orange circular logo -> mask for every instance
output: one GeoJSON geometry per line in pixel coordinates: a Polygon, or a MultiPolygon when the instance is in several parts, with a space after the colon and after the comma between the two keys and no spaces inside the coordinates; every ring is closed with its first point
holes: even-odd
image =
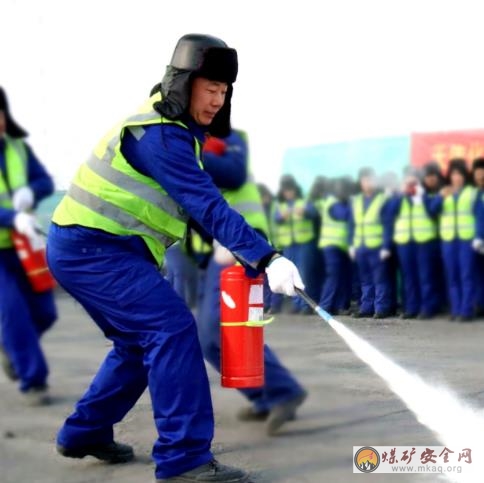
{"type": "Polygon", "coordinates": [[[376,470],[380,463],[380,456],[378,452],[374,448],[370,447],[361,447],[356,453],[354,457],[354,462],[357,468],[362,472],[366,473],[370,473],[376,470]]]}

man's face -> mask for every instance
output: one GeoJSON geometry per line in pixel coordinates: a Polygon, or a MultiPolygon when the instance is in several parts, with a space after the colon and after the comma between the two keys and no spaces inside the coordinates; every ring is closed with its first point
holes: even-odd
{"type": "Polygon", "coordinates": [[[376,180],[374,176],[369,175],[367,176],[363,176],[360,180],[360,186],[363,193],[370,193],[374,191],[376,187],[376,180]]]}
{"type": "Polygon", "coordinates": [[[484,168],[479,168],[474,171],[474,181],[476,186],[480,189],[484,189],[484,168]]]}
{"type": "Polygon", "coordinates": [[[439,177],[435,174],[431,173],[433,174],[429,174],[425,175],[424,180],[424,184],[427,188],[431,190],[435,190],[438,188],[439,182],[439,177]]]}
{"type": "Polygon", "coordinates": [[[0,138],[1,138],[5,135],[6,131],[6,120],[4,111],[0,110],[0,138]]]}
{"type": "Polygon", "coordinates": [[[215,116],[224,104],[228,86],[225,83],[209,80],[205,78],[200,77],[193,79],[189,113],[198,125],[207,126],[211,124],[215,116]]]}
{"type": "Polygon", "coordinates": [[[465,183],[465,179],[461,172],[455,169],[451,172],[450,177],[450,182],[453,187],[459,189],[463,187],[465,183]]]}

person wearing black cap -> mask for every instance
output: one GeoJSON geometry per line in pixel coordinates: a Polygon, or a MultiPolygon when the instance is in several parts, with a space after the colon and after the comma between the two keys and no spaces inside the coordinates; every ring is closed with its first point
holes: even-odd
{"type": "Polygon", "coordinates": [[[476,315],[480,316],[484,316],[484,158],[478,158],[473,161],[472,172],[474,184],[477,190],[476,213],[475,211],[476,221],[476,235],[473,241],[473,249],[478,253],[476,272],[477,276],[476,285],[476,315]]]}
{"type": "Polygon", "coordinates": [[[40,344],[40,336],[51,327],[57,317],[56,309],[52,291],[36,293],[32,290],[13,245],[11,237],[13,229],[27,236],[33,244],[43,243],[37,232],[37,222],[32,212],[38,202],[52,194],[54,186],[51,178],[24,140],[27,134],[14,120],[10,112],[5,91],[0,87],[0,329],[0,356],[4,370],[10,379],[19,381],[20,391],[28,405],[43,405],[49,402],[47,383],[48,373],[48,366],[40,344]]]}
{"type": "Polygon", "coordinates": [[[465,159],[452,159],[449,163],[447,178],[448,185],[442,188],[440,195],[426,201],[428,212],[432,215],[439,214],[439,225],[442,255],[444,265],[447,290],[451,314],[451,320],[457,320],[463,322],[472,321],[474,314],[475,288],[476,278],[476,252],[473,248],[473,240],[476,234],[476,221],[475,216],[477,193],[476,189],[469,183],[470,176],[465,159]]]}
{"type": "Polygon", "coordinates": [[[77,173],[67,193],[55,211],[49,233],[47,256],[52,272],[62,286],[79,301],[108,338],[113,341],[113,346],[90,386],[58,433],[56,450],[66,457],[81,458],[90,455],[112,463],[130,461],[134,456],[131,446],[114,441],[113,426],[123,419],[145,390],[149,388],[158,437],[153,448],[156,482],[247,482],[246,472],[217,463],[210,449],[215,427],[208,380],[194,318],[190,310],[159,271],[166,248],[184,237],[189,217],[212,237],[228,248],[247,269],[257,273],[266,271],[272,291],[294,296],[296,287],[304,287],[294,264],[279,254],[227,204],[209,175],[202,170],[201,147],[207,133],[222,138],[230,132],[230,99],[237,72],[237,53],[219,38],[200,34],[187,34],[179,40],[162,82],[153,89],[150,97],[139,110],[108,133],[77,173]]]}

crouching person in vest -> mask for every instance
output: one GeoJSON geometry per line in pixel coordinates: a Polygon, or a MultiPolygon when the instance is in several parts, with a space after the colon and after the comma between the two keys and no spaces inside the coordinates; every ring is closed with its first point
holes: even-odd
{"type": "Polygon", "coordinates": [[[477,190],[469,184],[469,174],[465,160],[459,159],[450,160],[448,171],[448,185],[442,189],[441,195],[426,201],[428,211],[433,214],[440,214],[439,221],[442,256],[445,272],[445,276],[451,312],[451,320],[457,320],[463,322],[472,321],[474,314],[474,310],[476,275],[476,252],[473,248],[473,240],[476,235],[476,223],[475,214],[477,206],[477,190]]]}
{"type": "Polygon", "coordinates": [[[23,139],[28,134],[16,124],[9,113],[6,95],[0,87],[0,327],[0,357],[3,368],[8,378],[19,381],[20,391],[28,405],[43,405],[49,402],[47,385],[48,369],[47,363],[40,345],[40,336],[55,323],[57,316],[52,290],[38,293],[32,290],[13,245],[12,238],[13,229],[28,237],[34,244],[39,243],[36,222],[32,212],[37,202],[53,193],[53,181],[23,139]]]}
{"type": "Polygon", "coordinates": [[[214,419],[208,380],[193,314],[159,271],[166,248],[184,236],[188,217],[192,218],[213,237],[229,249],[244,265],[259,272],[266,270],[272,290],[290,295],[303,285],[295,265],[280,255],[227,204],[207,173],[201,169],[200,146],[207,131],[219,136],[228,135],[231,92],[237,71],[237,53],[218,38],[190,33],[179,40],[161,85],[155,86],[150,97],[136,114],[127,118],[102,140],[86,163],[81,166],[66,195],[55,211],[48,241],[48,262],[59,283],[79,301],[114,345],[88,389],[57,435],[57,449],[63,456],[78,458],[90,455],[112,463],[129,461],[134,457],[131,446],[115,442],[113,428],[131,409],[148,386],[151,395],[154,419],[158,435],[152,453],[156,466],[156,482],[246,482],[249,476],[243,471],[219,464],[210,450],[214,429],[214,419]]]}
{"type": "Polygon", "coordinates": [[[352,270],[351,261],[348,254],[349,240],[349,233],[348,226],[351,215],[350,192],[350,186],[347,180],[343,178],[334,180],[333,195],[329,196],[321,202],[321,230],[319,240],[319,247],[322,252],[325,270],[324,282],[321,293],[319,305],[331,314],[348,315],[351,300],[352,278],[352,270]]]}
{"type": "Polygon", "coordinates": [[[376,190],[376,179],[374,171],[370,168],[363,168],[359,176],[362,193],[354,197],[352,203],[352,218],[350,222],[351,243],[350,256],[356,260],[361,288],[361,297],[359,305],[359,310],[354,316],[359,317],[366,317],[385,318],[393,315],[394,306],[393,285],[390,263],[388,259],[391,255],[391,225],[392,221],[387,212],[386,199],[384,194],[376,190]]]}
{"type": "MultiPolygon", "coordinates": [[[[233,129],[228,137],[221,139],[210,137],[205,144],[203,160],[204,169],[212,178],[231,207],[242,215],[246,221],[265,238],[269,238],[269,227],[257,186],[248,175],[248,147],[244,134],[233,129]]],[[[274,434],[287,421],[294,419],[296,409],[305,400],[306,392],[291,374],[281,363],[273,351],[266,344],[264,352],[265,385],[261,388],[241,389],[240,392],[252,403],[249,407],[241,409],[238,413],[238,419],[244,421],[266,421],[266,430],[269,435],[274,434]]],[[[214,255],[210,259],[207,267],[201,306],[197,319],[200,340],[204,358],[220,373],[220,275],[222,270],[237,261],[228,250],[215,241],[214,255]]]]}

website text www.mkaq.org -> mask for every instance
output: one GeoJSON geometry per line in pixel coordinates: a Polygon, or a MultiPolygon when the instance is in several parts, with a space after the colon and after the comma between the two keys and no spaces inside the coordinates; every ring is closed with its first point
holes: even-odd
{"type": "Polygon", "coordinates": [[[403,466],[397,465],[391,465],[392,472],[399,473],[432,473],[436,474],[453,473],[459,474],[462,473],[462,465],[429,465],[404,465],[403,466]]]}

